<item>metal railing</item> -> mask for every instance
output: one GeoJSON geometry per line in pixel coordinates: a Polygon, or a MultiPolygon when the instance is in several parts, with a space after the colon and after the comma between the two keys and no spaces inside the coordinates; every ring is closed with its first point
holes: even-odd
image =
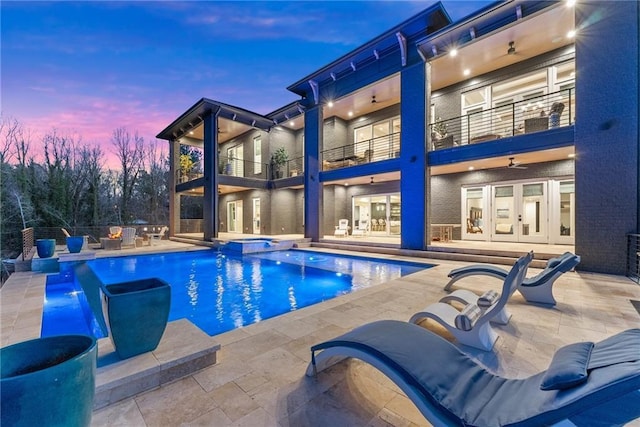
{"type": "Polygon", "coordinates": [[[328,149],[321,152],[322,164],[322,170],[328,170],[379,161],[397,157],[400,155],[400,132],[395,133],[338,147],[328,149]]]}
{"type": "Polygon", "coordinates": [[[575,119],[575,88],[560,91],[501,106],[454,118],[439,121],[428,126],[432,142],[432,149],[437,150],[462,145],[473,144],[508,137],[572,125],[575,119]]]}
{"type": "Polygon", "coordinates": [[[304,157],[296,157],[298,158],[291,159],[287,161],[281,166],[270,165],[271,171],[270,175],[270,179],[278,179],[297,176],[303,174],[304,168],[303,169],[304,161],[304,157]]]}
{"type": "Polygon", "coordinates": [[[627,234],[627,244],[628,248],[627,253],[627,277],[628,277],[640,285],[640,234],[627,234]]]}
{"type": "Polygon", "coordinates": [[[257,163],[249,160],[232,158],[224,156],[221,156],[219,160],[220,164],[219,174],[222,174],[231,176],[262,179],[268,179],[269,169],[268,164],[264,163],[257,163]]]}
{"type": "Polygon", "coordinates": [[[31,251],[32,251],[35,244],[35,232],[33,227],[22,229],[22,262],[30,258],[31,251]]]}

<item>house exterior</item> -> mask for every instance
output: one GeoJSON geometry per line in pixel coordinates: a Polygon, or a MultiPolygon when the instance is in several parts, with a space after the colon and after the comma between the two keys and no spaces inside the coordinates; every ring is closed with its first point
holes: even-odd
{"type": "Polygon", "coordinates": [[[397,238],[400,248],[426,250],[435,229],[444,227],[461,241],[522,242],[574,245],[584,270],[624,274],[627,261],[627,234],[640,230],[638,102],[639,3],[635,2],[585,1],[513,1],[492,4],[457,22],[452,22],[442,4],[435,4],[351,52],[287,87],[301,98],[265,116],[203,97],[157,136],[169,141],[172,169],[170,235],[199,231],[207,241],[224,232],[274,235],[300,233],[316,242],[333,233],[340,219],[348,219],[351,232],[397,238]]]}

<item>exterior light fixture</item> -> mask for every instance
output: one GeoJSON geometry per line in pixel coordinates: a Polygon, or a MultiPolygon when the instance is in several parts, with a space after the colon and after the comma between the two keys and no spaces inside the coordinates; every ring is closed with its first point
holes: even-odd
{"type": "Polygon", "coordinates": [[[194,133],[192,129],[190,132],[189,130],[189,135],[193,135],[194,133]]]}
{"type": "Polygon", "coordinates": [[[469,69],[465,69],[463,72],[464,75],[466,76],[470,75],[470,71],[469,69]]]}
{"type": "Polygon", "coordinates": [[[567,0],[567,7],[571,7],[575,6],[576,2],[576,0],[567,0]]]}
{"type": "Polygon", "coordinates": [[[570,153],[569,155],[568,153],[568,158],[575,158],[576,154],[575,156],[575,153],[570,153]]]}
{"type": "Polygon", "coordinates": [[[458,53],[458,50],[455,48],[453,48],[450,52],[450,54],[452,57],[456,57],[458,53]]]}
{"type": "Polygon", "coordinates": [[[475,169],[474,166],[469,166],[468,169],[470,171],[474,170],[475,169]]]}
{"type": "Polygon", "coordinates": [[[329,108],[333,107],[334,103],[331,101],[329,101],[327,105],[329,108]]]}
{"type": "Polygon", "coordinates": [[[290,126],[294,126],[295,125],[294,121],[291,121],[289,122],[290,126]]]}
{"type": "Polygon", "coordinates": [[[567,38],[574,38],[576,34],[576,31],[574,30],[570,30],[567,34],[567,38]]]}
{"type": "Polygon", "coordinates": [[[348,114],[349,117],[352,117],[353,116],[353,112],[351,111],[349,111],[348,114]]]}

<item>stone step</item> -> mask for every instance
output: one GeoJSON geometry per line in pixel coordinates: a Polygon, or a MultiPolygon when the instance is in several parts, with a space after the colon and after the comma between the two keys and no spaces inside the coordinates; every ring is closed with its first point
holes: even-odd
{"type": "Polygon", "coordinates": [[[96,392],[94,402],[94,410],[101,408],[192,374],[197,371],[215,364],[220,346],[215,340],[186,319],[181,319],[169,323],[156,350],[123,360],[116,354],[110,338],[103,338],[98,341],[98,365],[96,379],[96,392]]]}

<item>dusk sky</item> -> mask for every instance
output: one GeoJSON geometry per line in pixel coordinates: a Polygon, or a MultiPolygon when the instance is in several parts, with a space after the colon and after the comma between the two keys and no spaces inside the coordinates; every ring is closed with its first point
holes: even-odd
{"type": "MultiPolygon", "coordinates": [[[[2,116],[17,119],[32,131],[34,149],[40,147],[42,135],[56,129],[57,133],[81,136],[83,143],[102,145],[105,153],[111,152],[110,139],[114,129],[121,127],[136,131],[148,141],[203,96],[265,114],[299,98],[286,90],[287,86],[361,45],[434,3],[430,1],[338,1],[186,2],[110,1],[60,2],[1,1],[1,66],[2,116]]],[[[443,1],[444,6],[454,21],[491,2],[485,1],[443,1]]]]}

